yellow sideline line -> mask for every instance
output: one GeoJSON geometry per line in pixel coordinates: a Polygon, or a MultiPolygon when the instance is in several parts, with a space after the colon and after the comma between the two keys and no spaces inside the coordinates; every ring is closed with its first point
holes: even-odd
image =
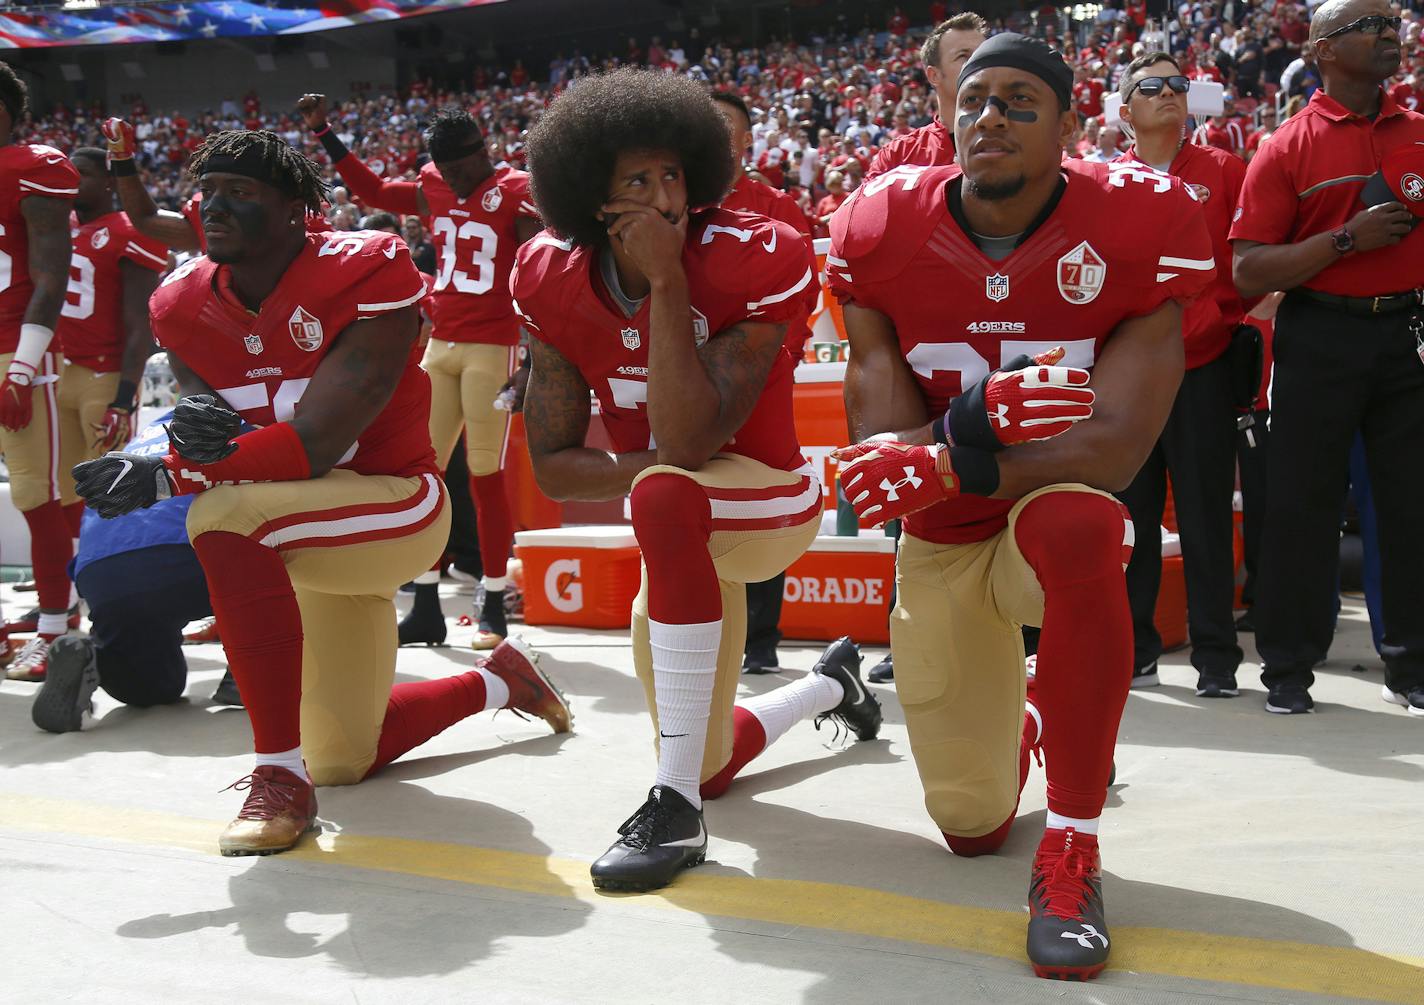
{"type": "MultiPolygon", "coordinates": [[[[664,890],[635,897],[639,906],[890,939],[1023,961],[1024,914],[953,904],[870,889],[815,882],[739,877],[692,871],[664,890]]],[[[1114,926],[1115,942],[1110,969],[1390,1002],[1419,1003],[1424,989],[1424,959],[1374,953],[1359,949],[1161,928],[1114,926]]],[[[465,845],[342,833],[325,833],[284,855],[285,859],[380,871],[582,901],[603,910],[617,910],[631,895],[600,895],[591,888],[587,862],[465,845]]],[[[215,854],[219,822],[115,807],[7,794],[0,801],[0,827],[19,831],[76,835],[215,854]]]]}

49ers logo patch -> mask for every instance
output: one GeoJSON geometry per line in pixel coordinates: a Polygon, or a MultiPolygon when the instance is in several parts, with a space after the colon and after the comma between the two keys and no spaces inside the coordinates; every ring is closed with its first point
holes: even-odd
{"type": "Polygon", "coordinates": [[[502,203],[503,196],[500,188],[497,186],[487,191],[483,196],[481,200],[482,207],[486,212],[493,213],[497,211],[502,203]]]}
{"type": "Polygon", "coordinates": [[[91,240],[92,247],[97,250],[106,246],[110,238],[110,233],[108,227],[101,227],[93,233],[91,240]]]}
{"type": "Polygon", "coordinates": [[[1405,198],[1414,202],[1424,201],[1424,177],[1412,172],[1402,176],[1400,182],[1400,189],[1405,198]]]}
{"type": "Polygon", "coordinates": [[[1074,304],[1086,304],[1095,300],[1102,290],[1105,281],[1107,268],[1106,263],[1086,240],[1058,259],[1057,266],[1057,284],[1063,299],[1074,304]]]}
{"type": "Polygon", "coordinates": [[[308,352],[316,351],[323,344],[324,332],[320,320],[299,305],[289,319],[289,331],[296,345],[301,349],[308,352]]]}

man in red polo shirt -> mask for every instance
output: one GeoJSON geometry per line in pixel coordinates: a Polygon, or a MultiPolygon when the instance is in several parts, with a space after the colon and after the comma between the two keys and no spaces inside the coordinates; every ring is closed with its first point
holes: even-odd
{"type": "Polygon", "coordinates": [[[935,90],[939,111],[932,122],[886,144],[875,156],[866,175],[867,179],[899,165],[935,165],[953,163],[955,155],[953,130],[942,121],[945,111],[954,109],[959,71],[987,36],[987,23],[979,14],[965,11],[938,24],[921,47],[921,57],[927,78],[935,90]]]}
{"type": "Polygon", "coordinates": [[[1246,169],[1242,160],[1222,150],[1183,142],[1189,82],[1174,57],[1159,51],[1138,56],[1127,68],[1119,88],[1123,120],[1133,128],[1136,141],[1117,161],[1144,165],[1180,178],[1203,206],[1217,273],[1208,291],[1186,307],[1182,326],[1186,353],[1186,372],[1161,437],[1129,487],[1118,495],[1132,515],[1138,541],[1125,574],[1134,625],[1134,687],[1157,686],[1161,640],[1153,621],[1161,572],[1160,536],[1168,474],[1172,481],[1185,569],[1193,666],[1198,670],[1198,697],[1234,697],[1239,693],[1235,675],[1242,658],[1233,623],[1234,574],[1232,504],[1236,463],[1236,419],[1231,364],[1226,352],[1247,308],[1231,280],[1229,230],[1246,169]]]}
{"type": "Polygon", "coordinates": [[[1268,492],[1271,511],[1264,532],[1255,616],[1269,712],[1311,712],[1312,668],[1328,651],[1333,629],[1339,518],[1346,488],[1348,454],[1357,431],[1363,435],[1376,497],[1383,568],[1385,699],[1424,717],[1424,580],[1424,540],[1416,516],[1424,482],[1418,447],[1424,434],[1424,365],[1417,350],[1424,321],[1420,290],[1424,283],[1424,184],[1417,144],[1424,143],[1424,115],[1401,108],[1381,87],[1401,65],[1400,21],[1386,0],[1328,0],[1312,17],[1310,41],[1324,84],[1304,109],[1281,126],[1250,163],[1232,231],[1235,283],[1245,297],[1286,290],[1277,316],[1268,492]],[[1382,172],[1387,186],[1382,202],[1370,180],[1382,172]]]}

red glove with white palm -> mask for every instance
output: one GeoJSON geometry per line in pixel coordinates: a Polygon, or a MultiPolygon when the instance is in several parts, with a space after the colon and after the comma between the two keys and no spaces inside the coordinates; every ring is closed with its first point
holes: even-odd
{"type": "Polygon", "coordinates": [[[926,508],[960,494],[959,482],[952,467],[949,448],[943,445],[910,445],[895,440],[892,434],[884,433],[836,451],[832,455],[842,463],[840,481],[847,498],[859,517],[883,523],[926,508]]]}
{"type": "Polygon", "coordinates": [[[1021,356],[985,377],[951,402],[947,413],[932,426],[936,441],[993,451],[1024,442],[1051,438],[1069,430],[1073,424],[1092,417],[1095,393],[1088,385],[1091,376],[1087,370],[1054,365],[1064,357],[1064,349],[1059,347],[1033,357],[1021,356]]]}
{"type": "Polygon", "coordinates": [[[117,117],[110,117],[103,122],[101,130],[107,142],[109,166],[113,166],[115,162],[131,161],[135,155],[136,147],[134,128],[129,122],[117,117]]]}

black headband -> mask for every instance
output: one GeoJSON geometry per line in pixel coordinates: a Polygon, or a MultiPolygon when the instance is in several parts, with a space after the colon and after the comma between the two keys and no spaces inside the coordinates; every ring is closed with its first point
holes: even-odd
{"type": "Polygon", "coordinates": [[[473,142],[457,146],[453,145],[437,144],[429,147],[431,160],[437,163],[449,163],[474,154],[487,154],[487,149],[482,138],[473,142]]]}
{"type": "Polygon", "coordinates": [[[1042,79],[1054,92],[1063,109],[1070,108],[1074,74],[1060,54],[1042,41],[1014,33],[1003,33],[991,37],[978,48],[962,68],[958,81],[960,88],[972,74],[993,67],[1010,67],[1026,71],[1042,79]]]}
{"type": "Polygon", "coordinates": [[[221,173],[241,175],[267,184],[293,197],[299,195],[298,188],[293,179],[277,169],[257,146],[250,146],[240,154],[216,153],[207,158],[202,169],[202,174],[221,173]]]}

